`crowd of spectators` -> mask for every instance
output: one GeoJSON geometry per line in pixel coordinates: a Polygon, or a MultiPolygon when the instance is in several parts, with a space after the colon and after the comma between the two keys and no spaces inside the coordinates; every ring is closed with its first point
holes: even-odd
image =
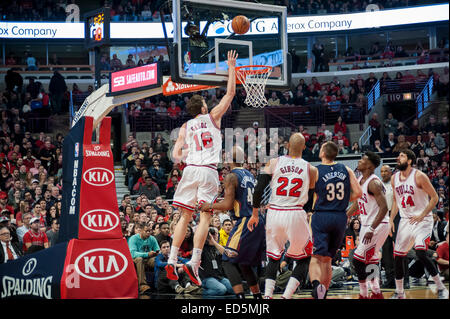
{"type": "MultiPolygon", "coordinates": [[[[424,0],[381,0],[377,1],[343,0],[339,1],[325,0],[263,0],[258,2],[262,3],[286,6],[288,11],[288,15],[294,15],[335,14],[361,12],[366,11],[367,5],[377,5],[380,10],[444,2],[439,0],[430,1],[424,0]]],[[[45,1],[29,0],[4,0],[0,6],[0,13],[3,20],[16,21],[64,21],[67,15],[65,9],[68,4],[76,4],[80,6],[80,11],[84,12],[83,2],[74,0],[49,0],[45,1]]],[[[159,12],[159,7],[165,1],[159,0],[96,0],[98,7],[105,5],[111,7],[111,15],[112,21],[162,21],[159,12]]],[[[241,0],[248,2],[254,2],[251,0],[241,0]]],[[[170,13],[166,16],[170,19],[170,13]]]]}

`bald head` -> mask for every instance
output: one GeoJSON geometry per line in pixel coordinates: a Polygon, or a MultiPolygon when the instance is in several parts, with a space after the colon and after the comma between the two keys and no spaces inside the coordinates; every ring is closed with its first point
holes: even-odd
{"type": "Polygon", "coordinates": [[[390,181],[392,174],[392,168],[388,165],[383,165],[380,170],[380,175],[384,183],[386,183],[390,181]]]}
{"type": "Polygon", "coordinates": [[[245,155],[244,150],[240,147],[235,145],[232,150],[233,156],[233,163],[243,163],[245,159],[245,155]]]}
{"type": "Polygon", "coordinates": [[[293,134],[292,134],[289,140],[289,154],[294,156],[298,156],[301,155],[305,147],[305,140],[304,136],[300,133],[295,133],[293,134]]]}

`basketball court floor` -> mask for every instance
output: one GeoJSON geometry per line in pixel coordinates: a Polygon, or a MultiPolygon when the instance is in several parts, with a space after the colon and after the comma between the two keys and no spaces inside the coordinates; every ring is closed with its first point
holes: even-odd
{"type": "MultiPolygon", "coordinates": [[[[416,284],[412,283],[409,289],[405,289],[406,299],[417,299],[421,300],[428,299],[437,299],[437,290],[434,283],[428,283],[428,285],[423,281],[416,284]]],[[[359,299],[359,290],[358,285],[356,282],[355,284],[347,285],[342,288],[337,289],[333,289],[328,292],[327,299],[359,299]]],[[[167,294],[153,294],[149,295],[144,295],[139,297],[139,299],[228,299],[234,299],[234,296],[230,296],[204,297],[200,295],[189,295],[167,294]]],[[[312,299],[311,294],[311,290],[299,290],[293,297],[293,299],[312,299]]],[[[389,299],[394,293],[396,289],[382,289],[383,295],[385,299],[389,299]]],[[[279,294],[274,294],[273,299],[281,299],[281,293],[279,294]]],[[[247,295],[246,298],[253,299],[251,295],[247,295]]],[[[449,289],[449,284],[448,282],[444,284],[449,289]]]]}

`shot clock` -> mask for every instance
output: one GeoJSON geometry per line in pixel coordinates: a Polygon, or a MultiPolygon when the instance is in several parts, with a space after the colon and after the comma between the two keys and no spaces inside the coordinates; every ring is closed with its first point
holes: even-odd
{"type": "Polygon", "coordinates": [[[85,27],[85,37],[86,47],[90,49],[92,48],[104,46],[109,44],[110,38],[110,9],[106,7],[89,12],[84,15],[85,27]]]}

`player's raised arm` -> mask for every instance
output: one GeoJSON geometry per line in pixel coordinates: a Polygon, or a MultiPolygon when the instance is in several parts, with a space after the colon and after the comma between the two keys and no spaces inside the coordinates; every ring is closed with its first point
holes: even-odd
{"type": "Polygon", "coordinates": [[[173,149],[172,154],[172,158],[175,164],[176,163],[180,163],[184,156],[182,149],[184,145],[185,141],[186,129],[186,123],[180,128],[179,132],[178,137],[173,149]]]}
{"type": "Polygon", "coordinates": [[[428,204],[425,208],[424,210],[419,216],[415,216],[410,219],[410,223],[412,224],[421,222],[430,212],[436,205],[438,201],[438,196],[428,177],[422,172],[420,171],[416,171],[416,175],[415,178],[417,186],[422,189],[427,193],[430,198],[430,200],[428,204]]]}
{"type": "Polygon", "coordinates": [[[224,198],[222,201],[214,203],[203,203],[200,208],[202,211],[217,210],[221,211],[225,211],[233,209],[233,206],[235,198],[235,193],[238,182],[237,176],[233,172],[226,175],[224,182],[224,191],[225,193],[224,198]]]}
{"type": "Polygon", "coordinates": [[[352,202],[361,197],[362,195],[362,189],[356,178],[355,174],[354,173],[350,168],[346,166],[348,172],[350,177],[351,193],[349,201],[352,202]]]}
{"type": "Polygon", "coordinates": [[[230,50],[232,51],[228,51],[228,61],[227,59],[228,67],[228,76],[227,89],[226,93],[221,100],[218,105],[213,108],[210,113],[211,116],[216,123],[219,128],[221,119],[231,104],[236,92],[236,77],[235,72],[236,60],[238,56],[235,50],[230,50]]]}

